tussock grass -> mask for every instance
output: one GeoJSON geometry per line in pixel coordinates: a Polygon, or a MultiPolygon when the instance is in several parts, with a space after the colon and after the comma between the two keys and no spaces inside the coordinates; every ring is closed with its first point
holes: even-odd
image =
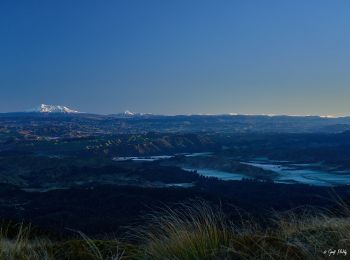
{"type": "Polygon", "coordinates": [[[4,226],[0,232],[0,260],[46,260],[63,259],[86,260],[117,260],[124,259],[124,250],[121,250],[120,243],[116,240],[92,240],[82,233],[78,232],[82,239],[69,240],[64,242],[58,241],[54,241],[43,238],[33,238],[31,235],[31,227],[20,223],[17,228],[17,233],[14,237],[9,234],[9,226],[4,226]]]}
{"type": "Polygon", "coordinates": [[[229,219],[223,212],[220,206],[213,207],[202,201],[193,201],[188,203],[165,208],[149,216],[148,220],[144,226],[130,228],[133,244],[118,241],[114,239],[100,240],[92,239],[78,231],[79,238],[66,241],[54,241],[47,239],[30,236],[30,227],[23,225],[19,225],[15,236],[9,236],[6,227],[2,228],[0,234],[0,259],[18,260],[29,259],[82,259],[86,260],[153,259],[185,260],[196,259],[210,260],[223,259],[332,259],[324,251],[342,249],[349,250],[349,255],[339,254],[334,255],[333,259],[342,259],[350,258],[350,211],[345,204],[340,204],[344,209],[342,214],[308,208],[288,211],[281,213],[271,213],[270,225],[262,227],[249,216],[237,214],[239,219],[229,219]]]}
{"type": "Polygon", "coordinates": [[[51,245],[50,241],[45,239],[36,239],[30,238],[30,226],[26,226],[22,224],[19,224],[17,233],[15,237],[9,238],[8,234],[9,230],[9,226],[5,226],[1,228],[0,233],[0,259],[11,259],[26,260],[28,259],[39,260],[51,259],[50,257],[51,253],[49,248],[51,245]]]}
{"type": "Polygon", "coordinates": [[[287,243],[299,248],[311,258],[314,257],[321,257],[322,251],[330,249],[347,249],[349,252],[350,246],[350,216],[338,217],[336,216],[318,212],[307,212],[301,215],[293,212],[288,212],[288,214],[280,214],[275,220],[278,225],[278,229],[276,232],[281,239],[287,243]]]}
{"type": "Polygon", "coordinates": [[[159,259],[208,259],[219,251],[224,250],[229,244],[232,231],[226,220],[224,215],[221,210],[216,211],[201,201],[191,205],[183,204],[180,208],[176,209],[167,208],[161,212],[152,215],[148,226],[139,232],[139,237],[144,244],[141,246],[146,258],[159,259]]]}
{"type": "Polygon", "coordinates": [[[152,216],[151,224],[144,228],[140,235],[142,241],[143,259],[237,259],[271,259],[298,258],[303,256],[303,252],[295,246],[291,244],[286,244],[277,234],[272,231],[260,228],[255,221],[246,218],[240,218],[238,222],[227,219],[222,211],[220,207],[216,208],[212,208],[203,202],[196,202],[198,203],[184,204],[176,209],[169,208],[152,216]]]}

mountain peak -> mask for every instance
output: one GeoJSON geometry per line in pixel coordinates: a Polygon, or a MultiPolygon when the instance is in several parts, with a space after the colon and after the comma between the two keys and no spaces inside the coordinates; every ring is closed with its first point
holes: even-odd
{"type": "Polygon", "coordinates": [[[71,109],[65,106],[57,105],[52,105],[42,104],[34,108],[27,111],[28,112],[48,113],[79,113],[78,111],[74,110],[71,109]]]}
{"type": "Polygon", "coordinates": [[[136,114],[132,112],[128,110],[127,109],[124,113],[125,116],[133,116],[136,114]]]}

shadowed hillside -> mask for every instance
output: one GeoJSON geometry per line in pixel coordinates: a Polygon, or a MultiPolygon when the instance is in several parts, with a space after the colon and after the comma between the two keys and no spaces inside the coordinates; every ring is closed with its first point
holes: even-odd
{"type": "Polygon", "coordinates": [[[272,214],[267,220],[267,224],[263,226],[242,211],[238,219],[229,219],[219,207],[211,207],[202,201],[194,201],[190,203],[178,205],[173,208],[168,207],[147,216],[147,221],[141,226],[130,226],[127,237],[93,238],[72,229],[76,236],[66,240],[50,238],[44,235],[37,234],[33,236],[30,227],[22,225],[13,226],[3,225],[0,238],[0,253],[1,259],[11,260],[24,259],[28,260],[51,259],[99,259],[188,259],[293,259],[346,259],[349,246],[350,222],[348,206],[342,205],[342,216],[336,216],[330,211],[324,211],[307,208],[272,214]]]}

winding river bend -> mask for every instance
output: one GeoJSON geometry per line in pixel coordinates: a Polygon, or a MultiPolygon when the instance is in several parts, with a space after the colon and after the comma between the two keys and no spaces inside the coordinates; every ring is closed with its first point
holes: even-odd
{"type": "Polygon", "coordinates": [[[248,162],[244,164],[249,165],[263,169],[268,170],[275,172],[279,174],[277,178],[274,181],[278,183],[285,183],[289,184],[294,183],[300,183],[321,186],[350,185],[350,174],[340,174],[326,171],[322,170],[317,170],[312,168],[313,164],[284,164],[272,163],[269,161],[260,162],[254,161],[256,162],[248,162]]]}
{"type": "Polygon", "coordinates": [[[216,170],[214,169],[205,169],[187,168],[182,168],[183,170],[190,171],[194,171],[198,174],[202,176],[209,177],[213,177],[218,178],[218,179],[227,181],[228,180],[243,180],[241,179],[246,178],[248,177],[242,174],[228,172],[216,170]]]}
{"type": "MultiPolygon", "coordinates": [[[[240,163],[277,173],[278,175],[273,181],[277,183],[294,184],[298,183],[319,186],[327,186],[350,185],[350,172],[338,172],[316,169],[317,164],[297,164],[285,161],[277,161],[265,159],[263,160],[249,161],[240,163]]],[[[242,173],[235,173],[214,169],[190,167],[183,167],[182,169],[187,171],[194,172],[202,176],[209,177],[214,177],[224,181],[235,180],[241,180],[245,178],[252,178],[242,173]]],[[[161,160],[166,160],[175,157],[171,155],[159,155],[161,156],[137,157],[116,157],[112,159],[115,161],[124,161],[129,160],[143,162],[151,162],[161,160]]],[[[182,154],[187,157],[195,157],[199,156],[210,157],[213,153],[205,152],[200,153],[196,153],[182,154]]]]}
{"type": "MultiPolygon", "coordinates": [[[[266,161],[262,162],[243,162],[241,163],[278,173],[278,175],[273,181],[277,183],[292,184],[305,184],[319,186],[327,186],[350,185],[350,174],[340,174],[319,170],[312,169],[310,164],[305,164],[303,165],[299,164],[289,165],[274,163],[270,161],[266,161]]],[[[184,170],[191,171],[195,171],[199,174],[203,176],[210,177],[215,177],[221,180],[241,180],[249,177],[241,173],[234,173],[216,170],[214,169],[188,168],[183,168],[184,170]]]]}

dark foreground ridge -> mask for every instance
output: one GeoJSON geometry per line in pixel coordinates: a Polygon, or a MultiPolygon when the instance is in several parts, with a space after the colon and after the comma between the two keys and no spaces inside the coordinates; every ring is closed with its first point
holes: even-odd
{"type": "Polygon", "coordinates": [[[227,217],[220,207],[212,207],[202,201],[192,201],[191,203],[181,204],[173,208],[165,208],[147,216],[147,220],[142,225],[130,227],[128,235],[124,237],[104,238],[96,238],[90,237],[79,231],[75,231],[75,237],[66,240],[50,238],[39,233],[35,234],[27,226],[21,225],[13,226],[9,225],[5,226],[1,235],[1,259],[124,259],[328,259],[332,256],[336,259],[346,259],[348,253],[350,228],[349,211],[346,205],[341,202],[342,216],[335,215],[329,211],[325,212],[308,208],[299,209],[299,212],[289,211],[272,215],[267,219],[268,224],[263,226],[241,211],[239,221],[227,217]]]}

